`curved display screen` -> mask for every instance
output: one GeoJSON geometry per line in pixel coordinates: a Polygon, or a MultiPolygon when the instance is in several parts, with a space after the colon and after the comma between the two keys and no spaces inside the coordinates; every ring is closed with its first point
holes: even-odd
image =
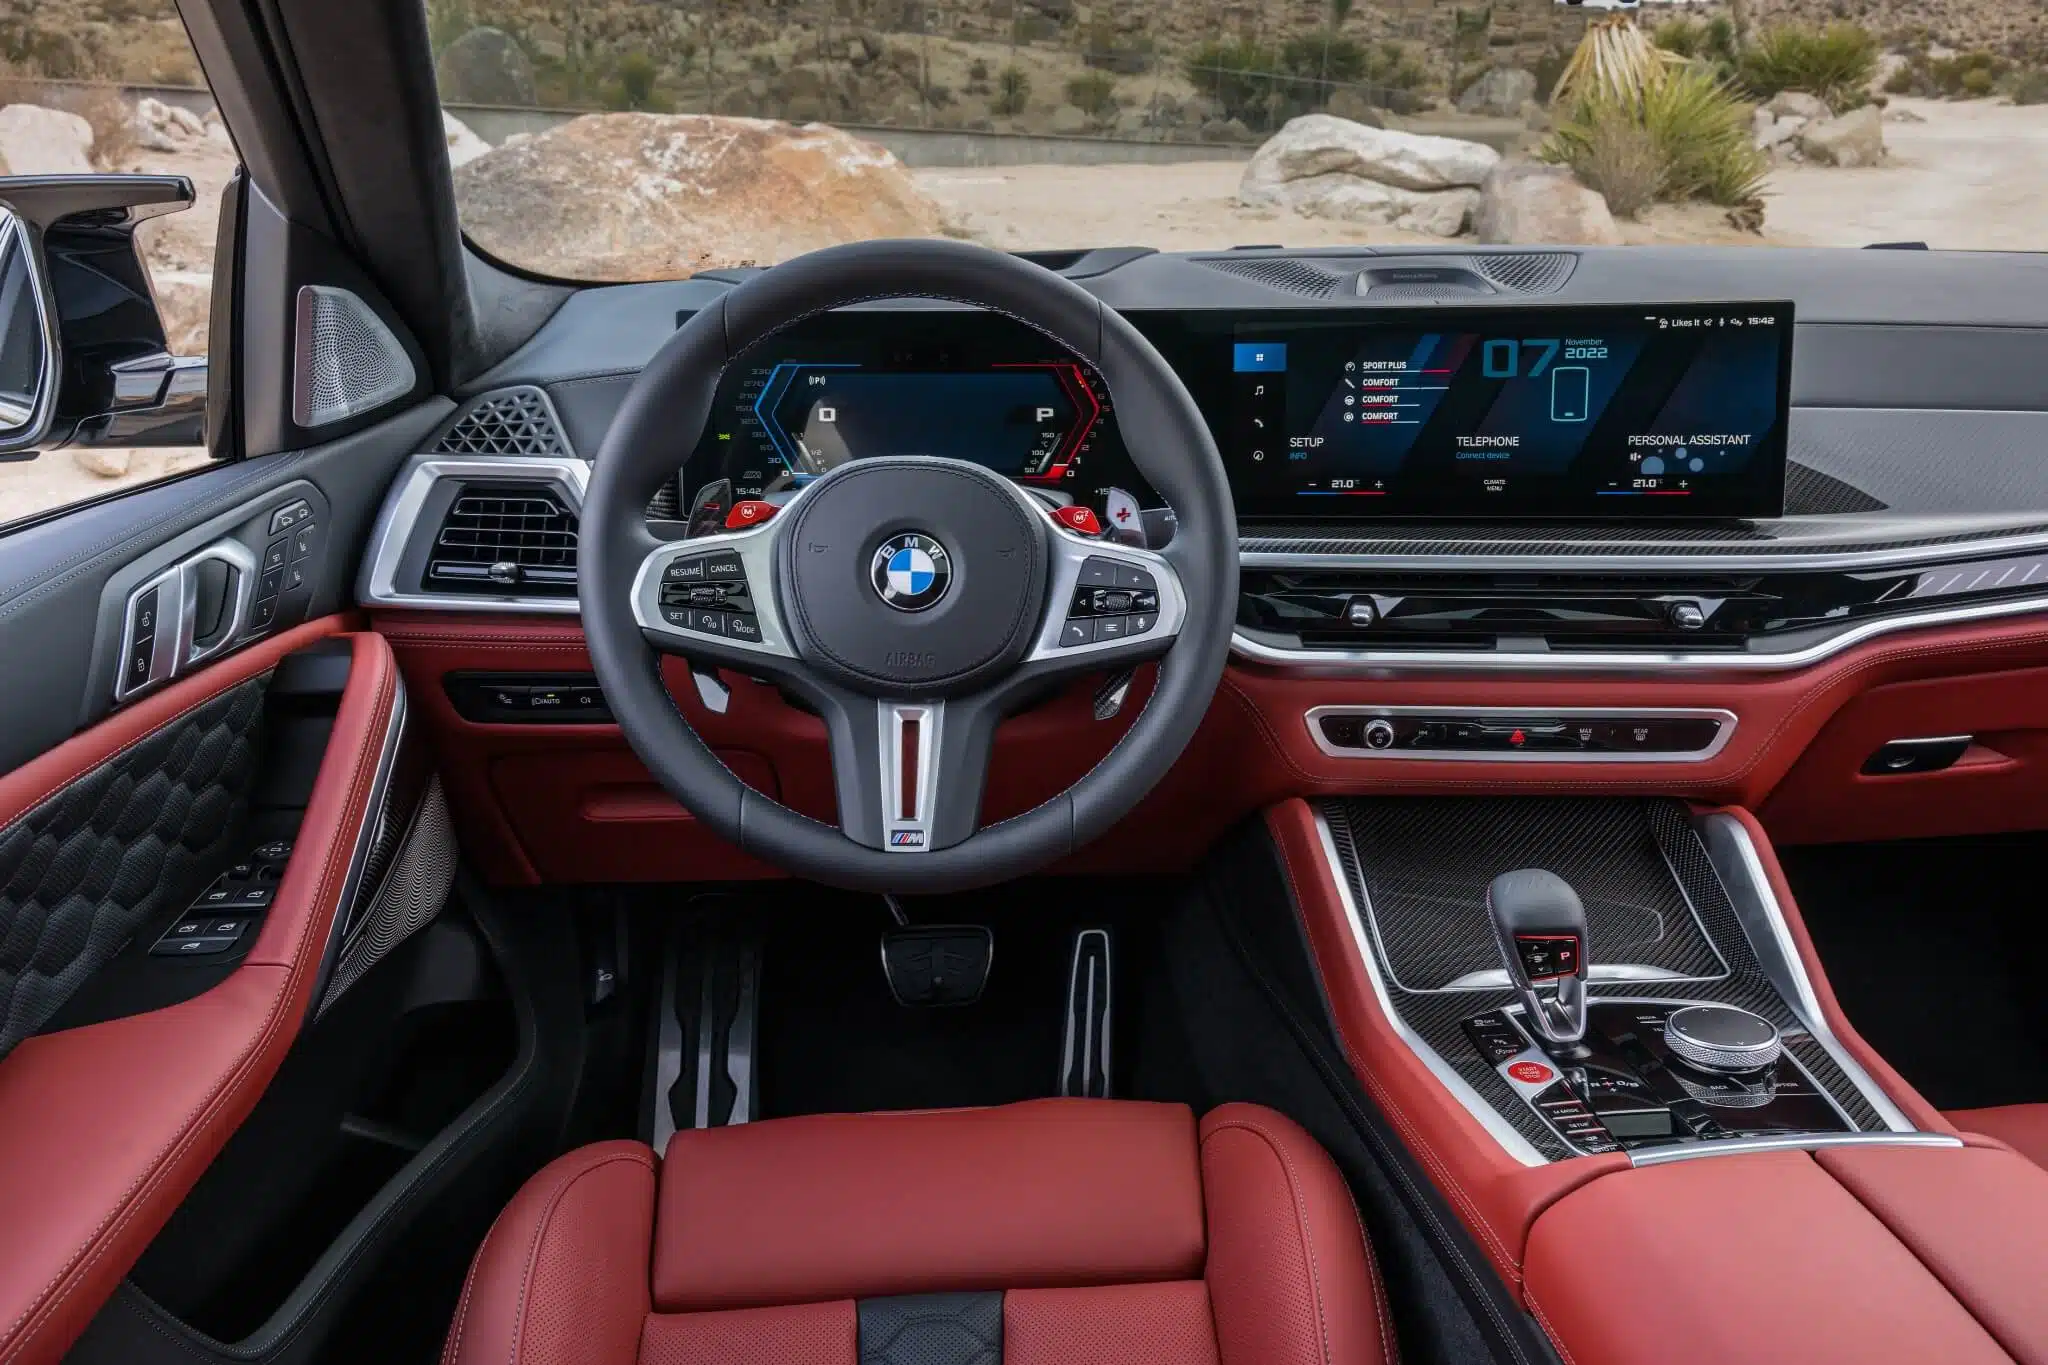
{"type": "Polygon", "coordinates": [[[977,311],[931,309],[884,312],[850,311],[820,315],[786,330],[730,366],[721,380],[711,422],[684,470],[685,495],[717,479],[729,480],[736,498],[759,498],[794,488],[850,460],[886,455],[928,455],[972,461],[1025,484],[1056,490],[1102,511],[1111,489],[1122,489],[1144,507],[1157,502],[1129,460],[1115,427],[1109,396],[1099,377],[1034,330],[1005,317],[977,311]]]}
{"type": "Polygon", "coordinates": [[[1306,516],[1778,516],[1782,507],[1792,319],[1789,303],[1741,304],[1438,312],[1235,322],[1228,342],[1231,400],[1222,428],[1240,513],[1306,516]]]}

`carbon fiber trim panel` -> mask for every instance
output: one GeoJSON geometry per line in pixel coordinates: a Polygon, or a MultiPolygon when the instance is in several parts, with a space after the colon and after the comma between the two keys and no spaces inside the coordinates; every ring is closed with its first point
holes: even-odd
{"type": "Polygon", "coordinates": [[[1495,875],[1522,866],[1547,866],[1573,883],[1588,904],[1592,964],[1617,960],[1604,943],[1635,941],[1662,966],[1695,972],[1718,960],[1724,971],[1708,980],[1640,981],[1591,986],[1590,998],[1674,999],[1725,1003],[1751,1010],[1776,1024],[1792,1054],[1859,1130],[1883,1130],[1882,1118],[1779,995],[1753,951],[1684,805],[1676,800],[1585,798],[1342,798],[1320,802],[1343,872],[1367,922],[1371,952],[1400,1020],[1544,1157],[1558,1160],[1574,1155],[1476,1051],[1460,1023],[1475,1014],[1516,1003],[1508,989],[1411,989],[1419,981],[1453,981],[1491,932],[1484,908],[1484,888],[1495,875]],[[1397,979],[1396,963],[1412,975],[1397,979]]]}
{"type": "Polygon", "coordinates": [[[433,921],[445,904],[459,858],[452,825],[438,775],[432,775],[408,823],[386,811],[385,826],[402,831],[402,839],[379,839],[397,845],[395,857],[387,857],[389,874],[365,875],[363,885],[376,887],[347,940],[320,1008],[323,1014],[344,992],[401,943],[433,921]]]}

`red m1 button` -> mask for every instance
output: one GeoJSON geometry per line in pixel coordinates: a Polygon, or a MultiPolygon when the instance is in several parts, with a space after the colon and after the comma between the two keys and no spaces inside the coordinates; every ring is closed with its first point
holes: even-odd
{"type": "Polygon", "coordinates": [[[779,509],[775,504],[762,500],[743,500],[736,503],[726,516],[725,525],[728,530],[737,530],[761,524],[772,518],[779,509]]]}
{"type": "Polygon", "coordinates": [[[1525,1060],[1510,1065],[1507,1069],[1507,1074],[1515,1080],[1527,1084],[1541,1084],[1553,1080],[1555,1073],[1551,1068],[1539,1062],[1525,1060]]]}
{"type": "Polygon", "coordinates": [[[1094,510],[1084,505],[1071,505],[1055,510],[1053,514],[1056,520],[1069,529],[1088,536],[1098,536],[1103,532],[1094,510]]]}

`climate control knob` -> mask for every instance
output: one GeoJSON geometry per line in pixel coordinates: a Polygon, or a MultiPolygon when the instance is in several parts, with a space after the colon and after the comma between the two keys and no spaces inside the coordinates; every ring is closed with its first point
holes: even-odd
{"type": "Polygon", "coordinates": [[[1365,746],[1370,749],[1383,750],[1391,747],[1395,741],[1395,731],[1391,722],[1383,718],[1374,718],[1365,724],[1362,735],[1365,746]]]}
{"type": "Polygon", "coordinates": [[[1665,1019],[1664,1044],[1674,1056],[1694,1067],[1713,1072],[1748,1072],[1774,1065],[1782,1052],[1782,1040],[1777,1028],[1767,1020],[1747,1010],[1725,1005],[1692,1005],[1675,1010],[1665,1019]]]}

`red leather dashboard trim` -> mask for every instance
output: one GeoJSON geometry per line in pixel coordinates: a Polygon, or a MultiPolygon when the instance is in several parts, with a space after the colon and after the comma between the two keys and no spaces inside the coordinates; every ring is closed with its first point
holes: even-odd
{"type": "Polygon", "coordinates": [[[1537,1219],[1529,1237],[1527,1301],[1570,1365],[1723,1365],[1740,1361],[1857,1362],[1872,1365],[2010,1365],[2004,1349],[1885,1225],[1804,1152],[1701,1158],[1605,1176],[1558,1200],[1537,1219]]]}
{"type": "MultiPolygon", "coordinates": [[[[54,1362],[65,1352],[266,1089],[302,1023],[369,799],[399,680],[391,652],[380,636],[352,635],[353,666],[290,864],[250,956],[222,984],[194,999],[161,1010],[27,1039],[0,1066],[0,1288],[0,1365],[54,1362]]],[[[0,781],[1,821],[210,697],[261,672],[295,649],[347,630],[346,619],[317,620],[250,647],[130,707],[0,781]]]]}
{"type": "Polygon", "coordinates": [[[1504,1279],[1518,1290],[1523,1280],[1523,1249],[1530,1225],[1546,1206],[1581,1184],[1629,1165],[1623,1155],[1584,1156],[1533,1168],[1516,1161],[1447,1090],[1399,1036],[1380,1004],[1365,970],[1308,804],[1295,798],[1269,808],[1265,819],[1282,857],[1348,1061],[1375,1102],[1460,1215],[1504,1279]]]}
{"type": "MultiPolygon", "coordinates": [[[[1891,781],[1938,800],[1948,793],[1985,792],[1956,806],[1963,824],[2048,818],[2048,775],[2036,785],[2034,748],[2019,748],[2029,713],[2012,709],[2048,689],[2020,687],[2014,670],[2048,669],[2048,623],[2022,619],[1924,630],[1878,638],[1806,670],[1786,674],[1683,678],[1467,677],[1325,678],[1233,664],[1190,747],[1156,790],[1111,833],[1060,866],[1059,872],[1170,871],[1186,867],[1234,823],[1288,797],[1329,793],[1607,792],[1669,795],[1764,810],[1767,822],[1797,833],[1824,824],[1833,838],[1889,831],[1892,810],[1866,798],[1840,754],[1816,748],[1811,772],[1800,758],[1842,709],[1870,691],[1910,683],[1919,734],[1999,724],[2011,763],[1977,761],[1965,772],[1891,781]],[[1723,752],[1704,764],[1583,765],[1336,758],[1314,745],[1303,717],[1313,705],[1726,707],[1739,715],[1737,731],[1723,752]]],[[[510,811],[491,785],[490,766],[508,755],[607,751],[627,773],[639,770],[616,727],[477,725],[457,717],[440,684],[450,670],[588,671],[588,658],[576,620],[384,611],[373,622],[392,642],[443,758],[443,776],[466,851],[491,882],[697,880],[774,874],[703,831],[684,833],[667,820],[656,839],[620,840],[636,823],[624,820],[593,844],[588,822],[510,811]]],[[[667,661],[670,689],[687,719],[715,749],[750,755],[771,770],[781,800],[817,818],[830,819],[834,800],[822,724],[770,688],[727,673],[733,703],[722,717],[704,710],[680,662],[667,661]]],[[[1141,681],[1117,722],[1089,718],[1090,680],[1065,695],[1005,723],[992,762],[985,812],[993,819],[1025,809],[1078,778],[1120,738],[1146,689],[1141,681]]],[[[2048,700],[2043,700],[2040,758],[2048,766],[2048,700]]]]}

